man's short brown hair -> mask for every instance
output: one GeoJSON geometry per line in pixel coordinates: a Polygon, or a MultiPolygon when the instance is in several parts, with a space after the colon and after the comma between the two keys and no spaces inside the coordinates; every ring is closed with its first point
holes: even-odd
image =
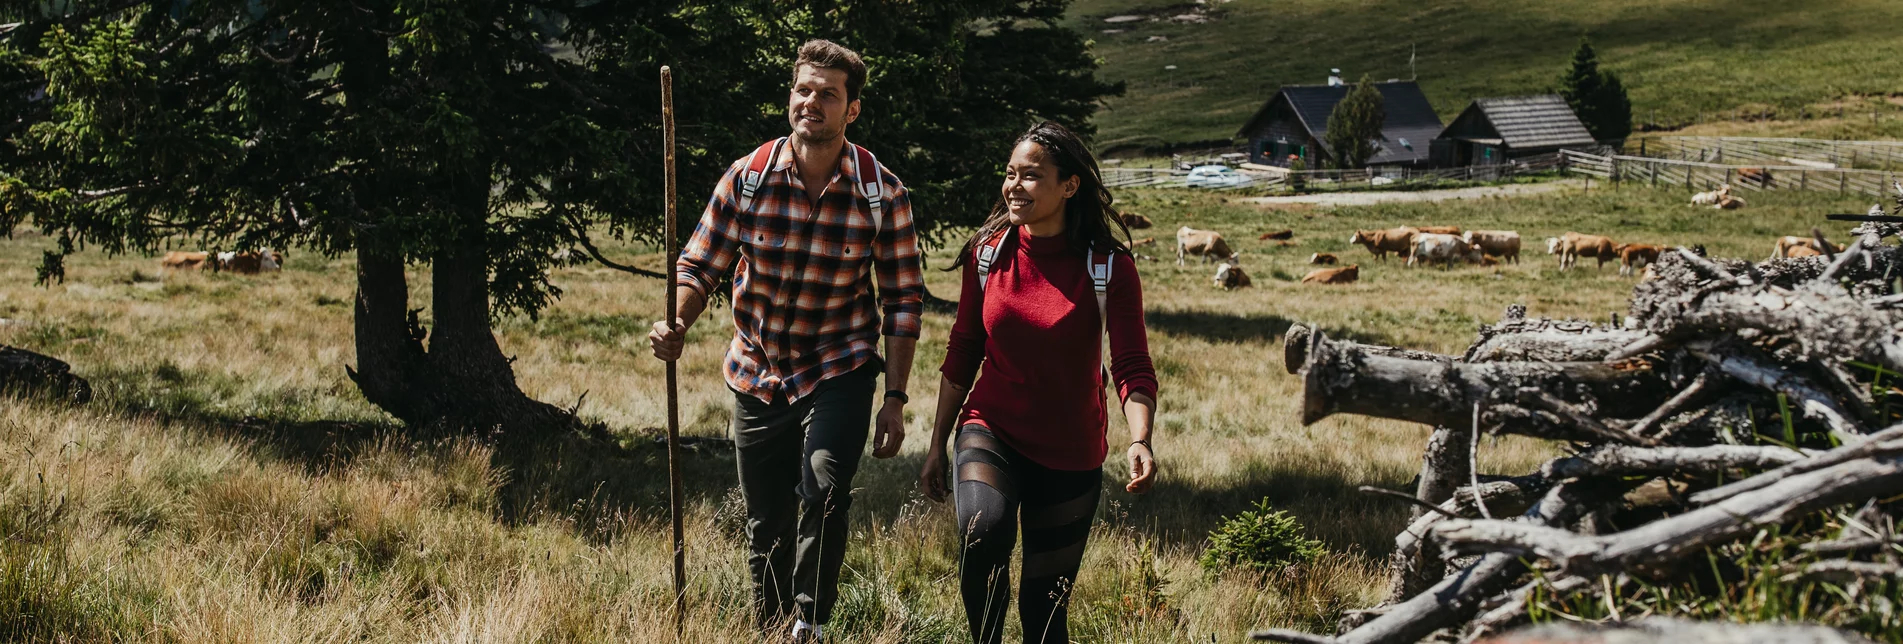
{"type": "Polygon", "coordinates": [[[800,67],[809,65],[818,68],[842,71],[847,74],[847,97],[849,101],[858,100],[862,89],[867,79],[867,68],[860,56],[855,52],[836,43],[822,39],[813,39],[801,45],[794,67],[796,77],[800,67]]]}

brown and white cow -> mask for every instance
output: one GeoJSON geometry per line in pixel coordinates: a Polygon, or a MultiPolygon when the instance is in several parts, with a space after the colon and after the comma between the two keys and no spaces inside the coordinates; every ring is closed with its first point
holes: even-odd
{"type": "Polygon", "coordinates": [[[1823,252],[1811,246],[1797,246],[1790,249],[1784,257],[1791,258],[1814,257],[1823,256],[1823,252]]]}
{"type": "Polygon", "coordinates": [[[1316,265],[1336,265],[1338,262],[1338,256],[1328,253],[1314,253],[1311,257],[1308,263],[1316,265]]]}
{"type": "Polygon", "coordinates": [[[1177,231],[1177,253],[1178,265],[1183,265],[1185,255],[1199,255],[1205,262],[1223,260],[1236,262],[1239,254],[1232,251],[1220,234],[1214,231],[1199,230],[1184,226],[1177,231]]]}
{"type": "Polygon", "coordinates": [[[1317,269],[1308,273],[1301,279],[1301,283],[1334,284],[1344,284],[1358,281],[1358,264],[1352,264],[1345,267],[1337,268],[1317,269]]]}
{"type": "Polygon", "coordinates": [[[1364,245],[1377,259],[1385,261],[1386,254],[1392,251],[1405,260],[1412,251],[1413,237],[1421,231],[1414,228],[1404,226],[1382,230],[1357,230],[1348,243],[1364,245]]]}
{"type": "Polygon", "coordinates": [[[1651,264],[1657,262],[1664,248],[1658,245],[1628,243],[1616,246],[1615,250],[1620,260],[1621,267],[1619,273],[1623,276],[1628,276],[1639,270],[1647,267],[1651,264]]]}
{"type": "Polygon", "coordinates": [[[1261,234],[1258,238],[1259,241],[1276,240],[1287,240],[1292,239],[1293,231],[1288,229],[1282,229],[1261,234]]]}
{"type": "Polygon", "coordinates": [[[260,251],[222,252],[217,255],[216,267],[220,270],[249,275],[265,272],[275,272],[281,270],[283,259],[283,254],[267,248],[260,251]]]}
{"type": "Polygon", "coordinates": [[[1122,213],[1120,216],[1122,222],[1127,228],[1135,230],[1147,229],[1153,227],[1153,222],[1148,218],[1142,215],[1134,213],[1122,213]]]}
{"type": "Polygon", "coordinates": [[[1251,279],[1240,266],[1226,262],[1219,265],[1214,278],[1215,286],[1227,290],[1250,287],[1253,285],[1251,279]]]}
{"type": "Polygon", "coordinates": [[[1424,233],[1460,236],[1463,231],[1457,226],[1420,226],[1415,228],[1420,232],[1424,233]]]}
{"type": "Polygon", "coordinates": [[[1508,263],[1518,263],[1522,244],[1520,234],[1514,231],[1496,230],[1470,230],[1462,235],[1463,240],[1479,249],[1486,255],[1497,257],[1508,263]]]}
{"type": "Polygon", "coordinates": [[[1133,248],[1152,244],[1156,241],[1154,237],[1148,237],[1134,240],[1130,243],[1130,247],[1133,248]]]}
{"type": "Polygon", "coordinates": [[[1577,233],[1570,231],[1557,238],[1547,238],[1548,253],[1559,255],[1560,268],[1564,270],[1575,266],[1579,257],[1590,257],[1598,260],[1597,268],[1603,268],[1604,263],[1617,258],[1616,245],[1609,237],[1577,233]]]}

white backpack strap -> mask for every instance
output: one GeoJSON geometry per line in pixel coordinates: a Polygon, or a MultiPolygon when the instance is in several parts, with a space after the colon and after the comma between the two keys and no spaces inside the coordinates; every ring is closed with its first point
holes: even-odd
{"type": "Polygon", "coordinates": [[[1093,286],[1102,324],[1107,332],[1107,289],[1111,277],[1114,254],[1106,254],[1103,262],[1099,263],[1093,250],[1087,250],[1087,265],[1093,286]]]}
{"type": "Polygon", "coordinates": [[[856,165],[855,171],[858,176],[858,191],[869,205],[873,222],[874,238],[878,235],[883,222],[883,185],[880,168],[876,159],[870,151],[856,144],[851,144],[856,153],[856,165]]]}
{"type": "Polygon", "coordinates": [[[767,174],[776,163],[786,140],[783,137],[758,147],[749,157],[747,170],[742,173],[738,208],[739,212],[748,212],[757,193],[767,174]]]}
{"type": "Polygon", "coordinates": [[[985,290],[989,274],[1004,240],[1015,227],[1005,230],[980,243],[976,250],[976,264],[980,289],[981,293],[985,290]]]}
{"type": "MultiPolygon", "coordinates": [[[[1112,273],[1114,253],[1107,253],[1100,264],[1093,248],[1087,251],[1087,269],[1093,284],[1095,298],[1100,315],[1100,328],[1099,339],[1100,347],[1108,342],[1107,325],[1107,292],[1112,273]]],[[[1107,386],[1111,379],[1107,364],[1100,364],[1102,383],[1107,386]]],[[[1108,361],[1109,353],[1108,349],[1100,349],[1105,359],[1104,363],[1108,361]]]]}

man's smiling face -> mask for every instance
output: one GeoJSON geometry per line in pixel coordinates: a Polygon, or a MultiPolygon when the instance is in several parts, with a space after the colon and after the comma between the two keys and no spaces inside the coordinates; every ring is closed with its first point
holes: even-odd
{"type": "Polygon", "coordinates": [[[802,64],[798,69],[789,95],[788,116],[793,135],[809,143],[828,142],[842,136],[847,125],[858,118],[859,101],[848,99],[847,85],[848,75],[845,71],[802,64]]]}

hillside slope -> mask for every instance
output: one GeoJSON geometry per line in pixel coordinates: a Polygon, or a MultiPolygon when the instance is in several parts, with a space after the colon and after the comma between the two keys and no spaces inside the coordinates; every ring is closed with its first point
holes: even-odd
{"type": "Polygon", "coordinates": [[[1622,75],[1635,103],[1635,121],[1672,127],[1771,112],[1774,119],[1796,119],[1844,109],[1869,124],[1872,108],[1891,113],[1900,108],[1888,95],[1903,91],[1903,3],[1892,0],[1575,0],[1571,2],[1356,0],[1206,0],[1206,4],[1158,0],[1076,0],[1067,23],[1095,40],[1105,77],[1128,83],[1127,95],[1111,100],[1098,117],[1100,146],[1105,150],[1226,139],[1281,84],[1323,83],[1330,67],[1340,67],[1351,80],[1367,73],[1378,79],[1410,77],[1409,52],[1414,50],[1419,81],[1445,121],[1476,97],[1541,92],[1553,86],[1582,34],[1591,36],[1606,66],[1622,75]],[[1117,16],[1138,16],[1140,20],[1104,21],[1117,16]]]}

